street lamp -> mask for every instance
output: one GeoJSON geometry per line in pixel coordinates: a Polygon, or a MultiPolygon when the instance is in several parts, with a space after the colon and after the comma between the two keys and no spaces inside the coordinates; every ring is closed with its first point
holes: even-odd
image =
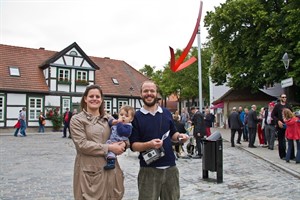
{"type": "Polygon", "coordinates": [[[284,65],[286,70],[288,70],[289,66],[289,62],[293,59],[289,59],[287,52],[286,54],[285,52],[282,58],[282,61],[284,65]]]}
{"type": "MultiPolygon", "coordinates": [[[[290,62],[293,59],[289,59],[288,55],[289,54],[285,52],[281,60],[282,60],[283,63],[286,70],[286,76],[288,77],[288,70],[290,62]]],[[[289,90],[289,86],[292,86],[290,85],[291,84],[285,86],[285,92],[289,100],[290,95],[288,94],[290,94],[289,90]]],[[[287,81],[288,80],[292,85],[292,81],[293,83],[292,78],[289,78],[284,80],[285,81],[287,81]],[[290,81],[289,79],[290,79],[292,80],[290,81]]],[[[283,86],[283,83],[282,84],[283,86]]]]}

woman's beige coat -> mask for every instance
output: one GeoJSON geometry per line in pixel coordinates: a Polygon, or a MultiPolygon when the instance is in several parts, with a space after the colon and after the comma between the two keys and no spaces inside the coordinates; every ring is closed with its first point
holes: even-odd
{"type": "Polygon", "coordinates": [[[124,180],[123,173],[117,161],[116,162],[116,168],[112,170],[104,170],[104,166],[106,165],[106,159],[105,159],[108,149],[108,145],[105,144],[109,137],[111,130],[107,121],[112,117],[107,115],[102,118],[92,116],[86,112],[83,111],[71,118],[70,127],[72,138],[76,148],[77,153],[75,161],[73,186],[74,190],[74,196],[75,200],[80,200],[84,199],[91,200],[117,200],[122,199],[124,192],[124,180]]]}

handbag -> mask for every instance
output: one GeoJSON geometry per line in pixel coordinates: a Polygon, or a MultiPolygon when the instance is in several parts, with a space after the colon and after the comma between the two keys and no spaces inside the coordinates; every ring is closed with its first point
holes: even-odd
{"type": "Polygon", "coordinates": [[[14,128],[20,128],[21,126],[20,120],[18,120],[14,126],[14,128]]]}
{"type": "Polygon", "coordinates": [[[42,125],[45,125],[46,124],[46,120],[43,120],[42,123],[42,125]]]}

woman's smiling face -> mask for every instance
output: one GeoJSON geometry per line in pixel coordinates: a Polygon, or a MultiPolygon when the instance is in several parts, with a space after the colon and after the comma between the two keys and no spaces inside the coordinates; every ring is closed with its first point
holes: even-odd
{"type": "Polygon", "coordinates": [[[95,112],[97,109],[99,112],[99,109],[102,103],[102,99],[100,91],[97,89],[91,89],[88,93],[88,94],[84,99],[87,105],[87,111],[90,112],[95,112]]]}

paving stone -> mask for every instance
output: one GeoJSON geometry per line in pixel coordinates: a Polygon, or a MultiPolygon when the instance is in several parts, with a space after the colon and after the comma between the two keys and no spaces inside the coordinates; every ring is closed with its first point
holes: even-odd
{"type": "MultiPolygon", "coordinates": [[[[300,166],[293,163],[286,163],[278,158],[278,152],[260,148],[254,149],[247,149],[247,144],[245,143],[234,148],[230,147],[230,143],[224,140],[223,145],[223,183],[216,183],[216,172],[209,172],[209,179],[205,181],[202,177],[202,159],[178,159],[177,164],[180,174],[181,198],[183,200],[216,199],[220,200],[245,199],[253,199],[257,200],[264,199],[283,199],[295,200],[300,198],[300,189],[298,167],[300,166]]],[[[44,134],[28,133],[28,137],[15,137],[11,134],[0,134],[0,200],[28,199],[41,200],[69,200],[73,199],[73,191],[72,187],[74,160],[76,154],[72,140],[65,138],[61,138],[62,133],[56,132],[48,132],[44,134]]],[[[137,153],[128,150],[124,154],[118,157],[120,164],[125,176],[125,193],[124,200],[136,200],[138,197],[137,184],[137,177],[139,166],[139,162],[137,158],[137,153]]],[[[224,137],[228,132],[223,132],[224,137]]]]}

